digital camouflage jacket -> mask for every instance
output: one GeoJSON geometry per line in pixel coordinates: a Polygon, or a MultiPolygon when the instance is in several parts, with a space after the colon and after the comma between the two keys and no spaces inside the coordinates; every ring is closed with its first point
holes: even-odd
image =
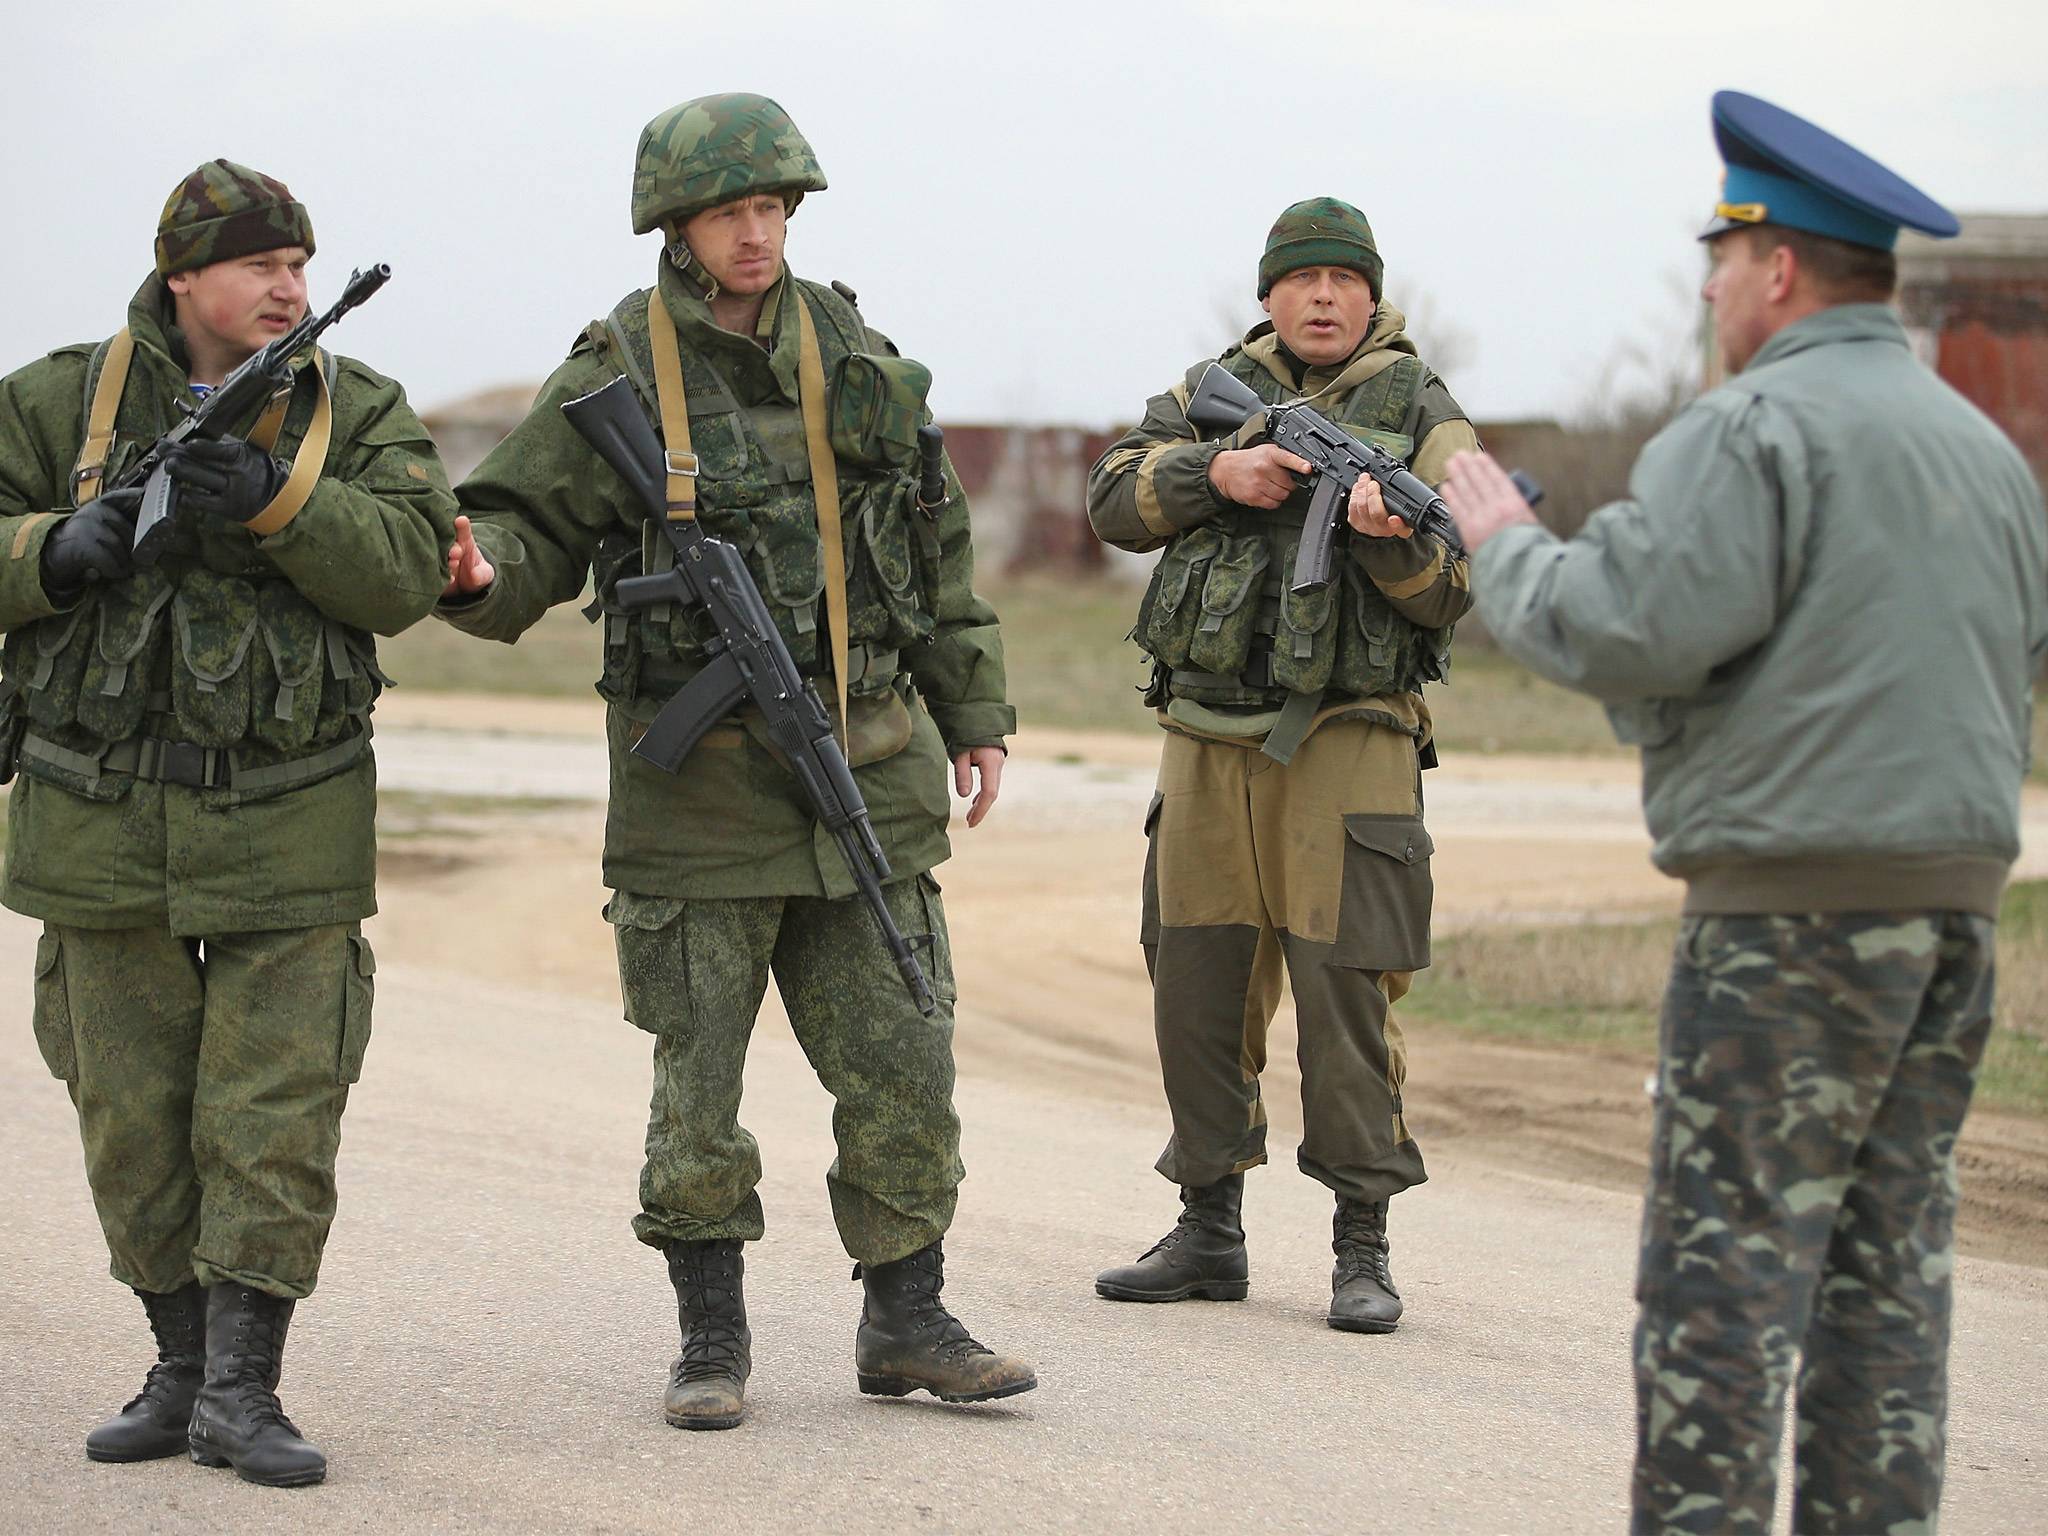
{"type": "MultiPolygon", "coordinates": [[[[64,347],[0,381],[0,613],[11,711],[22,731],[9,815],[4,902],[15,911],[67,925],[110,928],[166,924],[183,936],[356,921],[375,910],[374,778],[366,721],[378,687],[373,634],[394,634],[431,612],[443,584],[455,506],[434,448],[398,385],[352,360],[323,356],[332,403],[331,439],[321,475],[296,517],[267,538],[215,519],[186,516],[161,563],[58,608],[42,588],[42,542],[73,505],[72,477],[105,344],[64,347]],[[203,783],[162,782],[148,773],[155,742],[202,748],[203,783]]],[[[176,419],[178,403],[190,399],[183,345],[162,279],[151,276],[132,301],[127,324],[135,344],[106,469],[109,483],[176,419]]],[[[311,360],[300,369],[274,451],[292,459],[313,420],[319,387],[311,360]]]]}
{"type": "MultiPolygon", "coordinates": [[[[894,346],[867,326],[842,291],[784,276],[765,303],[756,339],[720,329],[702,298],[664,261],[658,292],[677,329],[697,476],[697,513],[707,532],[738,545],[799,667],[831,698],[823,565],[798,390],[799,327],[793,301],[809,305],[822,352],[842,513],[849,596],[849,758],[895,876],[922,872],[947,857],[948,754],[1001,741],[1012,729],[996,615],[973,591],[968,507],[949,467],[950,502],[934,520],[914,508],[915,460],[904,458],[900,433],[852,408],[894,346]]],[[[852,888],[839,853],[750,721],[714,728],[671,777],[629,753],[645,723],[705,660],[700,616],[661,608],[627,613],[612,596],[618,579],[658,568],[669,550],[631,493],[562,416],[561,404],[628,375],[660,432],[643,289],[589,329],[543,388],[529,415],[459,489],[479,546],[497,571],[491,588],[469,601],[442,604],[441,616],[466,632],[511,643],[553,605],[577,598],[593,580],[604,639],[599,693],[608,701],[612,776],[604,878],[615,890],[661,898],[849,894],[852,888]]],[[[922,384],[908,415],[923,419],[922,384]]]]}

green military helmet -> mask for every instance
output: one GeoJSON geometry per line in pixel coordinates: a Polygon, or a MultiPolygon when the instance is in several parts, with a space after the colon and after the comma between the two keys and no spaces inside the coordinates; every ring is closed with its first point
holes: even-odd
{"type": "Polygon", "coordinates": [[[642,131],[637,152],[632,202],[633,232],[643,234],[752,192],[782,192],[792,211],[805,192],[825,189],[827,182],[811,148],[784,109],[767,97],[749,93],[725,93],[693,99],[657,115],[642,131]]]}

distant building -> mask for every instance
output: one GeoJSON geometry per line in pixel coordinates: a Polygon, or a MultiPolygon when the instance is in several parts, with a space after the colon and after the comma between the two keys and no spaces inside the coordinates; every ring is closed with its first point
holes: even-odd
{"type": "Polygon", "coordinates": [[[1918,354],[1948,382],[1990,416],[2014,439],[2039,476],[2048,479],[2048,215],[1971,214],[1962,216],[1962,233],[1952,240],[1936,240],[1906,231],[1897,248],[1900,272],[1899,306],[1918,354]]]}

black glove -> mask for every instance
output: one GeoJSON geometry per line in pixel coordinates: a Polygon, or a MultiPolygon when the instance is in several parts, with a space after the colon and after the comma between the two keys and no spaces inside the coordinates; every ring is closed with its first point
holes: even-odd
{"type": "Polygon", "coordinates": [[[165,456],[164,469],[178,485],[185,505],[197,513],[243,524],[255,517],[276,495],[289,471],[260,449],[240,438],[211,439],[195,437],[177,445],[165,456]]]}
{"type": "Polygon", "coordinates": [[[134,518],[142,497],[141,487],[107,492],[61,518],[45,539],[41,553],[41,578],[46,594],[54,601],[67,603],[75,599],[86,582],[119,580],[131,573],[134,518]]]}

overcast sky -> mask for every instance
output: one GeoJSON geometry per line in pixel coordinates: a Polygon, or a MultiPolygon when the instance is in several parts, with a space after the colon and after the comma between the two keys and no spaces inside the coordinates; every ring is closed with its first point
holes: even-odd
{"type": "Polygon", "coordinates": [[[1720,86],[1762,94],[1839,132],[1958,210],[2048,212],[2048,10],[1985,0],[1668,4],[1613,0],[1566,3],[1069,3],[650,3],[646,0],[341,0],[133,4],[15,5],[5,28],[1,369],[115,330],[142,275],[165,194],[198,161],[222,155],[283,178],[310,208],[318,236],[316,303],[360,263],[389,261],[392,284],[329,336],[335,347],[399,378],[422,408],[491,384],[544,377],[586,322],[653,277],[659,242],[629,233],[631,161],[641,124],[678,99],[738,88],[775,96],[814,143],[831,183],[792,220],[789,254],[797,272],[855,286],[869,321],[934,368],[941,420],[1126,421],[1190,363],[1257,318],[1253,275],[1267,225],[1290,200],[1334,193],[1368,212],[1386,261],[1388,298],[1462,332],[1450,385],[1479,418],[1565,413],[1597,390],[1630,344],[1680,330],[1718,175],[1706,104],[1720,86]]]}

